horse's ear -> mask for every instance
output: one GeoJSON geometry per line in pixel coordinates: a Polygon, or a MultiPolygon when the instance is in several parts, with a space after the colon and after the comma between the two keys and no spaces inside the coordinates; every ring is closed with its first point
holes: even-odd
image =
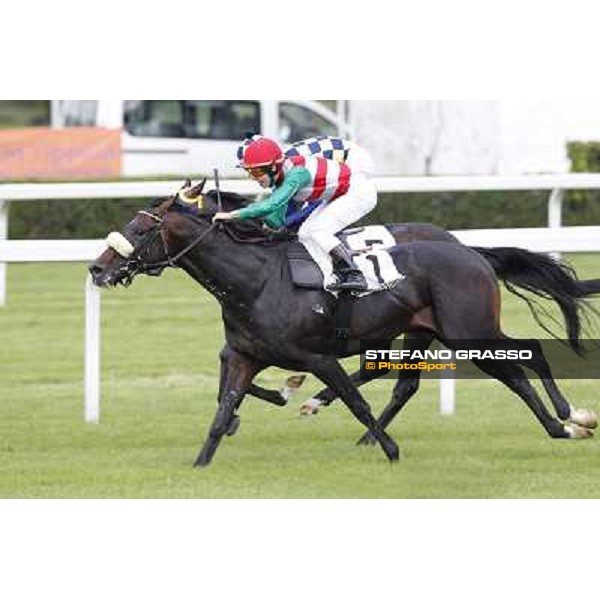
{"type": "Polygon", "coordinates": [[[185,190],[191,187],[191,182],[190,178],[186,178],[186,179],[184,182],[182,188],[181,186],[181,190],[185,190]]]}
{"type": "Polygon", "coordinates": [[[189,198],[196,198],[202,194],[202,192],[207,180],[205,177],[200,183],[190,189],[186,191],[185,195],[189,198]]]}

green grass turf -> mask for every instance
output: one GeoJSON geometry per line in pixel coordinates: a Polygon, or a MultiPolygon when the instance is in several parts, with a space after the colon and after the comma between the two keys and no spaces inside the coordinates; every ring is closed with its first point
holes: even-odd
{"type": "MultiPolygon", "coordinates": [[[[357,447],[354,443],[364,430],[339,402],[312,419],[298,417],[299,403],[321,387],[312,376],[287,408],[279,409],[249,397],[241,409],[242,425],[237,436],[224,440],[210,468],[196,471],[191,466],[205,436],[215,408],[219,352],[223,335],[217,302],[181,272],[169,271],[159,279],[139,278],[131,288],[102,292],[102,396],[100,425],[83,423],[83,381],[84,265],[69,264],[8,266],[8,304],[0,310],[0,497],[77,498],[81,497],[318,498],[409,498],[600,497],[600,446],[598,440],[576,441],[550,440],[521,401],[496,381],[458,381],[457,412],[452,417],[438,414],[438,383],[428,380],[389,430],[400,444],[403,460],[390,466],[380,449],[357,447]]],[[[512,335],[542,336],[523,302],[503,293],[503,326],[512,335]]],[[[562,388],[573,404],[600,411],[596,381],[562,381],[562,388]]],[[[379,411],[388,399],[394,382],[385,379],[361,388],[375,409],[379,411]]],[[[581,277],[599,277],[597,256],[585,255],[572,258],[581,277]]],[[[258,383],[276,389],[287,373],[271,368],[259,376],[258,383]]]]}

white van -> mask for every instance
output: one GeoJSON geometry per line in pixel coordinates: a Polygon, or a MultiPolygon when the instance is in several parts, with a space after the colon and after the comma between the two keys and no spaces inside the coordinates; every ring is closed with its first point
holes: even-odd
{"type": "Polygon", "coordinates": [[[237,149],[246,132],[253,131],[289,143],[317,135],[349,135],[348,127],[337,118],[336,114],[315,101],[251,100],[54,100],[51,107],[52,127],[59,128],[77,126],[93,126],[122,129],[122,175],[179,175],[212,173],[212,168],[217,167],[223,176],[240,176],[239,170],[235,169],[237,149]]]}

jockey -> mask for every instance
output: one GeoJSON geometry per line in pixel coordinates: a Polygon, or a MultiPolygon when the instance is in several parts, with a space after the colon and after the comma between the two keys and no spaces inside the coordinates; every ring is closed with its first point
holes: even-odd
{"type": "Polygon", "coordinates": [[[245,140],[238,152],[241,167],[264,188],[272,188],[272,194],[245,208],[227,213],[217,213],[213,220],[244,219],[264,217],[268,225],[277,228],[305,219],[298,231],[298,238],[318,265],[330,254],[337,282],[327,288],[332,291],[365,291],[367,283],[348,250],[335,235],[371,211],[376,206],[377,196],[375,187],[367,176],[372,170],[372,161],[366,152],[351,142],[336,138],[312,138],[294,144],[284,152],[276,141],[254,134],[245,140]]]}

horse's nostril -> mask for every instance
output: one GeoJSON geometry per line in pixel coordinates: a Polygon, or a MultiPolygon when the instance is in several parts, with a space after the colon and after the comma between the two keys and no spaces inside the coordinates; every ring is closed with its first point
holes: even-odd
{"type": "Polygon", "coordinates": [[[88,267],[89,272],[94,280],[102,273],[102,267],[94,263],[88,267]]]}

